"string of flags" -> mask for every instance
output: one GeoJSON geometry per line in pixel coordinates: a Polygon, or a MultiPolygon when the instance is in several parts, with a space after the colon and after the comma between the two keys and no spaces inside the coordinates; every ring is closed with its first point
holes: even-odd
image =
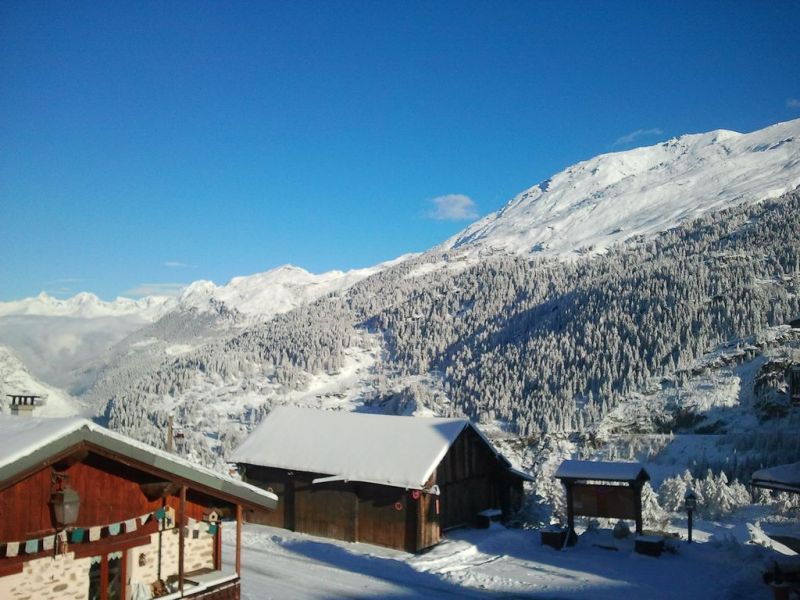
{"type": "MultiPolygon", "coordinates": [[[[163,507],[151,512],[147,513],[135,518],[100,526],[84,527],[76,527],[40,538],[21,541],[6,542],[4,556],[9,558],[19,556],[21,551],[27,554],[35,554],[41,551],[52,551],[55,546],[55,539],[59,539],[60,545],[68,542],[72,543],[95,542],[104,537],[116,536],[122,533],[132,533],[152,519],[162,522],[164,529],[170,529],[174,527],[176,520],[174,507],[163,507]]],[[[187,517],[187,525],[184,529],[184,535],[197,538],[204,527],[208,534],[215,535],[218,530],[218,524],[214,522],[209,523],[187,517]]]]}

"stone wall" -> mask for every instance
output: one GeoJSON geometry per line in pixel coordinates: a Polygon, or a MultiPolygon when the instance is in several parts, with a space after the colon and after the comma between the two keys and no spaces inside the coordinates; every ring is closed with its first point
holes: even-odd
{"type": "MultiPolygon", "coordinates": [[[[0,600],[84,600],[88,597],[90,557],[75,559],[73,552],[52,557],[37,558],[23,563],[23,573],[0,577],[0,600]]],[[[158,579],[159,533],[152,533],[149,545],[127,549],[127,573],[129,585],[144,584],[148,587],[158,579]],[[141,554],[144,564],[140,566],[141,554]]],[[[207,531],[207,524],[200,522],[196,537],[192,529],[185,529],[188,534],[184,539],[185,572],[206,568],[213,569],[214,536],[207,531]]],[[[169,577],[178,575],[179,530],[175,528],[161,531],[161,577],[165,582],[169,577]]]]}
{"type": "Polygon", "coordinates": [[[7,600],[84,600],[88,597],[89,585],[88,574],[91,562],[90,558],[75,559],[73,552],[52,557],[45,557],[25,562],[21,573],[0,578],[0,598],[7,600]]]}
{"type": "MultiPolygon", "coordinates": [[[[161,579],[165,581],[172,575],[178,575],[179,540],[177,528],[171,528],[151,535],[151,544],[130,549],[128,553],[128,576],[130,584],[139,583],[150,585],[158,580],[159,542],[161,546],[161,579]],[[143,555],[144,565],[139,565],[143,555]]],[[[214,536],[207,531],[207,524],[201,522],[195,539],[192,529],[185,529],[188,533],[184,540],[184,572],[194,571],[203,568],[213,569],[214,564],[213,559],[214,536]]]]}

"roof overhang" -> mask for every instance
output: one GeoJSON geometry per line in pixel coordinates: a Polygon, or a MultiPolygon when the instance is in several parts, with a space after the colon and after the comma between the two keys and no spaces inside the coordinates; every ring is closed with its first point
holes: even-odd
{"type": "Polygon", "coordinates": [[[4,489],[37,471],[63,461],[75,453],[89,451],[139,470],[182,485],[227,503],[244,505],[249,508],[273,510],[277,507],[277,496],[269,492],[201,467],[157,449],[135,441],[85,421],[85,425],[77,427],[20,456],[0,467],[0,489],[4,489]]]}

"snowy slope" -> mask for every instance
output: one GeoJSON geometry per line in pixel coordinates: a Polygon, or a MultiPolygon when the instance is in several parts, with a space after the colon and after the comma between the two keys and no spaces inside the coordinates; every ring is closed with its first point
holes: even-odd
{"type": "Polygon", "coordinates": [[[40,382],[33,377],[18,358],[7,348],[0,346],[0,413],[8,411],[7,400],[7,394],[19,394],[28,393],[43,396],[46,404],[35,409],[35,416],[48,417],[63,417],[76,415],[82,413],[83,407],[80,402],[65,392],[40,382]]]}
{"type": "Polygon", "coordinates": [[[599,156],[577,164],[520,194],[499,211],[476,222],[444,243],[441,249],[499,250],[522,254],[537,252],[560,256],[586,252],[601,252],[610,245],[637,235],[663,231],[703,213],[745,202],[754,202],[778,196],[800,185],[800,122],[800,118],[747,134],[723,130],[684,136],[653,146],[599,156]]]}

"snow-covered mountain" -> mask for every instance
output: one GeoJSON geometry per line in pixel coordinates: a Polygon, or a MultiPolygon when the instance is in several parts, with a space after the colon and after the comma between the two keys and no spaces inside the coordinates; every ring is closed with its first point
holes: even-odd
{"type": "Polygon", "coordinates": [[[218,286],[210,281],[203,280],[194,282],[186,288],[180,297],[179,306],[185,309],[194,308],[202,312],[221,304],[230,309],[235,310],[247,316],[265,319],[284,313],[311,302],[327,294],[341,292],[356,283],[388,267],[406,260],[412,256],[411,254],[367,268],[350,270],[345,272],[337,270],[314,274],[293,265],[285,265],[262,273],[234,278],[226,285],[218,286]]]}
{"type": "Polygon", "coordinates": [[[167,415],[177,415],[187,429],[186,447],[204,461],[219,460],[271,406],[287,402],[352,409],[467,416],[499,424],[497,429],[519,436],[591,426],[651,378],[670,374],[715,345],[786,322],[800,311],[795,235],[800,212],[797,192],[784,194],[774,202],[758,202],[800,185],[800,119],[747,135],[721,131],[684,137],[652,147],[601,156],[575,166],[517,197],[504,208],[429,252],[355,271],[314,274],[289,265],[219,285],[197,281],[172,301],[116,301],[116,313],[86,294],[66,302],[43,298],[0,305],[0,343],[12,347],[39,380],[64,387],[106,415],[111,426],[158,443],[167,415]],[[637,234],[652,234],[652,244],[610,245],[637,234]],[[596,251],[609,248],[598,261],[579,258],[590,245],[596,251]],[[570,260],[530,260],[531,252],[570,260]]]}
{"type": "Polygon", "coordinates": [[[38,296],[15,301],[0,303],[0,317],[21,316],[64,317],[86,319],[105,317],[136,316],[145,321],[154,322],[177,304],[176,299],[168,296],[149,296],[136,300],[120,297],[111,302],[105,302],[93,294],[86,292],[80,293],[68,299],[57,299],[42,291],[38,296]]]}
{"type": "Polygon", "coordinates": [[[651,234],[671,228],[688,219],[744,202],[754,202],[776,197],[800,185],[800,118],[747,134],[723,130],[683,136],[652,146],[598,156],[570,167],[520,194],[500,210],[478,221],[445,242],[441,248],[497,250],[520,254],[536,252],[560,256],[602,251],[613,244],[641,234],[651,234]]]}

